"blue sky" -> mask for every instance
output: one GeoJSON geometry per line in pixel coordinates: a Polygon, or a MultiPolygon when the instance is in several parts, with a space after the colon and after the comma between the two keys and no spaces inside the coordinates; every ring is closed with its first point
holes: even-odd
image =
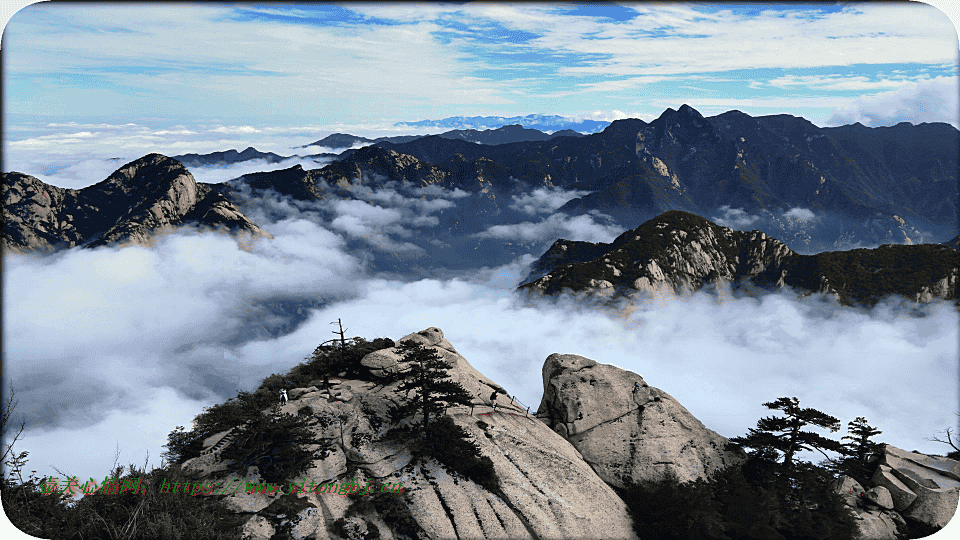
{"type": "Polygon", "coordinates": [[[653,120],[666,108],[688,103],[708,116],[736,108],[752,115],[787,113],[804,117],[822,126],[859,122],[869,125],[939,121],[957,124],[957,33],[949,18],[934,7],[916,3],[858,3],[839,5],[638,4],[577,6],[554,4],[391,4],[297,5],[98,4],[56,5],[40,3],[14,14],[3,36],[4,153],[10,169],[52,156],[110,154],[133,158],[151,151],[172,154],[254,146],[278,152],[340,130],[363,135],[415,133],[394,123],[456,116],[550,114],[606,120],[631,117],[653,120]]]}

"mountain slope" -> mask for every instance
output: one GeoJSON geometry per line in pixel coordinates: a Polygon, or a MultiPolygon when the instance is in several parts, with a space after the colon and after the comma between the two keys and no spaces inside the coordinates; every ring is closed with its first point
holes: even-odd
{"type": "Polygon", "coordinates": [[[267,234],[246,217],[219,192],[197,182],[180,162],[158,154],[150,154],[120,168],[104,181],[80,190],[60,188],[46,184],[33,177],[14,172],[3,174],[4,227],[3,234],[3,248],[15,251],[33,251],[50,252],[65,248],[79,246],[93,247],[121,243],[146,243],[149,237],[166,228],[193,224],[203,227],[263,235],[267,234]]]}
{"type": "Polygon", "coordinates": [[[934,298],[957,300],[958,252],[950,247],[937,244],[911,245],[885,245],[878,248],[804,255],[797,254],[781,242],[758,231],[743,232],[720,226],[701,217],[680,211],[669,211],[620,236],[612,244],[596,246],[601,254],[589,261],[564,260],[548,253],[533,266],[539,274],[552,261],[560,263],[541,277],[529,280],[519,288],[553,295],[564,290],[587,293],[609,298],[636,294],[660,296],[693,291],[718,282],[741,286],[747,282],[766,288],[793,287],[806,292],[830,293],[843,303],[872,305],[888,294],[902,295],[917,301],[929,301],[934,298]]]}
{"type": "Polygon", "coordinates": [[[506,174],[527,188],[546,185],[592,192],[570,201],[559,210],[571,216],[600,210],[623,223],[638,223],[673,208],[703,215],[722,215],[725,209],[738,209],[759,228],[806,252],[854,247],[859,244],[914,243],[956,234],[957,169],[960,152],[960,132],[946,124],[899,125],[892,128],[819,128],[804,119],[785,115],[755,118],[735,110],[708,119],[686,104],[678,110],[668,109],[655,121],[617,120],[599,133],[577,138],[470,147],[434,136],[406,143],[384,146],[438,166],[459,154],[468,164],[484,158],[501,165],[506,174]]]}
{"type": "MultiPolygon", "coordinates": [[[[595,472],[570,443],[532,415],[502,396],[496,411],[490,406],[489,393],[506,391],[472,367],[435,327],[399,339],[418,342],[438,354],[452,366],[448,374],[472,394],[473,407],[451,407],[447,412],[492,462],[501,489],[489,490],[433,458],[411,453],[410,436],[398,441],[384,437],[390,427],[388,408],[409,399],[385,373],[409,368],[393,347],[366,354],[360,364],[369,369],[370,378],[332,379],[327,390],[320,379],[289,391],[291,402],[278,407],[277,414],[309,416],[316,437],[331,442],[332,449],[301,477],[285,479],[277,494],[235,492],[222,500],[229,510],[250,515],[249,528],[260,523],[262,538],[269,538],[279,520],[267,526],[267,508],[279,498],[290,497],[292,486],[305,484],[307,493],[298,492],[299,508],[314,507],[292,516],[300,537],[331,538],[329,525],[341,518],[362,530],[372,525],[398,539],[397,509],[388,513],[378,504],[357,504],[357,513],[346,512],[355,499],[310,492],[310,486],[357,483],[364,485],[399,485],[403,487],[403,496],[388,494],[408,510],[419,538],[529,538],[533,539],[574,538],[636,538],[625,504],[595,472]]],[[[213,485],[226,479],[241,478],[240,485],[262,482],[257,466],[241,471],[219,455],[233,443],[232,430],[206,438],[202,455],[183,463],[185,469],[196,473],[213,485]]]]}
{"type": "Polygon", "coordinates": [[[188,167],[191,167],[226,165],[251,160],[262,160],[268,163],[275,163],[291,158],[278,155],[271,152],[261,152],[252,147],[249,147],[240,153],[231,148],[231,150],[201,154],[190,153],[171,157],[188,167]]]}

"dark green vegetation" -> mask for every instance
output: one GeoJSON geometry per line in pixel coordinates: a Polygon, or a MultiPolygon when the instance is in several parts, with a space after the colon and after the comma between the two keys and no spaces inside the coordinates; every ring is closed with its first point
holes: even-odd
{"type": "Polygon", "coordinates": [[[243,427],[235,438],[221,453],[221,459],[231,460],[236,468],[242,471],[253,465],[257,466],[264,481],[270,483],[282,484],[285,480],[299,476],[309,468],[314,460],[326,457],[328,448],[323,448],[326,442],[315,437],[313,433],[307,426],[307,421],[302,417],[285,414],[276,416],[261,414],[243,427]],[[304,450],[304,445],[321,445],[321,449],[316,451],[304,450]]]}
{"type": "MultiPolygon", "coordinates": [[[[784,412],[782,417],[764,417],[746,436],[732,439],[733,443],[752,449],[746,462],[720,471],[708,480],[682,483],[671,477],[631,485],[618,491],[630,510],[637,534],[656,539],[727,540],[753,539],[776,540],[850,540],[856,533],[855,518],[840,496],[834,492],[833,483],[840,475],[848,475],[866,486],[878,463],[869,458],[881,451],[883,445],[869,440],[880,432],[860,416],[848,423],[849,436],[845,436],[838,442],[804,429],[809,426],[822,428],[834,432],[840,428],[838,419],[811,408],[801,408],[797,399],[782,397],[764,406],[784,412]],[[817,465],[797,460],[796,453],[801,450],[834,451],[842,458],[826,460],[817,465]]],[[[906,538],[921,538],[937,532],[922,524],[909,522],[898,532],[906,538]]]]}
{"type": "Polygon", "coordinates": [[[881,451],[883,445],[870,440],[870,438],[882,432],[869,425],[864,417],[857,417],[854,421],[848,422],[848,432],[852,434],[841,438],[852,442],[842,445],[839,451],[842,457],[836,461],[832,468],[838,472],[849,476],[862,485],[867,485],[874,469],[868,460],[871,456],[881,451]]]}
{"type": "MultiPolygon", "coordinates": [[[[246,517],[225,511],[217,505],[214,497],[161,493],[163,484],[176,485],[197,484],[201,479],[182,471],[179,465],[170,464],[150,471],[133,465],[115,467],[108,477],[116,480],[115,492],[97,492],[75,501],[63,491],[68,483],[66,475],[59,475],[56,488],[46,483],[49,479],[36,477],[32,472],[25,480],[24,475],[28,452],[12,452],[19,433],[6,446],[3,456],[11,474],[0,479],[3,510],[12,523],[21,530],[33,536],[57,540],[82,540],[86,539],[115,540],[141,539],[148,540],[235,540],[246,517]]],[[[3,406],[3,431],[5,435],[16,404],[12,394],[3,406]]],[[[77,478],[76,487],[82,487],[86,480],[77,478]]],[[[104,479],[97,479],[97,484],[102,486],[104,479]]]]}
{"type": "Polygon", "coordinates": [[[415,393],[413,399],[391,409],[391,418],[395,423],[419,411],[423,420],[412,430],[408,428],[395,428],[389,436],[407,438],[415,430],[421,437],[413,439],[415,450],[434,458],[448,469],[459,473],[491,491],[498,492],[500,485],[490,458],[482,455],[478,446],[464,429],[454,423],[451,417],[445,414],[431,425],[429,421],[430,415],[438,416],[444,413],[447,407],[454,404],[471,405],[471,396],[459,383],[449,380],[447,372],[450,367],[435,351],[424,348],[421,344],[409,341],[399,344],[398,349],[410,366],[410,370],[396,376],[403,379],[397,390],[415,393]]]}
{"type": "Polygon", "coordinates": [[[825,469],[805,463],[783,464],[752,456],[741,466],[724,469],[709,480],[681,483],[671,480],[641,483],[619,491],[631,512],[638,535],[666,540],[718,540],[753,539],[783,540],[787,539],[848,540],[853,538],[856,530],[852,514],[844,507],[842,498],[833,492],[830,483],[832,477],[825,469]]]}
{"type": "Polygon", "coordinates": [[[470,405],[472,397],[459,383],[449,380],[447,372],[451,367],[436,351],[427,349],[421,344],[408,341],[398,345],[397,350],[409,364],[409,371],[399,375],[402,380],[397,391],[414,392],[414,399],[391,409],[391,417],[396,419],[404,418],[417,411],[422,415],[422,432],[427,433],[429,429],[430,414],[437,415],[453,404],[470,405]]]}
{"type": "MultiPolygon", "coordinates": [[[[897,294],[913,299],[949,276],[960,266],[960,252],[942,244],[900,245],[884,245],[874,249],[860,249],[805,255],[794,253],[776,239],[755,237],[753,233],[727,229],[697,215],[675,210],[666,212],[635,229],[624,232],[610,244],[595,244],[598,253],[590,260],[583,260],[583,254],[594,254],[593,250],[581,245],[563,252],[549,251],[533,265],[547,274],[541,280],[521,285],[520,290],[541,290],[550,296],[565,290],[576,292],[591,289],[593,280],[609,280],[619,295],[636,292],[632,285],[639,277],[649,277],[645,270],[652,261],[660,268],[668,281],[676,285],[685,280],[697,289],[722,277],[738,285],[742,282],[769,289],[784,285],[808,292],[823,291],[825,284],[838,293],[840,302],[847,305],[872,306],[888,295],[897,294]],[[698,273],[688,273],[697,264],[687,264],[695,258],[688,252],[693,241],[716,262],[713,267],[696,269],[698,273]],[[773,256],[776,248],[782,249],[782,256],[773,256]]],[[[947,298],[960,303],[960,295],[955,288],[947,292],[947,298]]]]}
{"type": "MultiPolygon", "coordinates": [[[[258,418],[262,412],[270,409],[277,403],[280,389],[322,385],[324,380],[343,373],[347,376],[368,380],[372,378],[367,369],[360,365],[360,360],[370,352],[393,346],[394,342],[388,338],[378,338],[370,342],[358,337],[348,339],[340,337],[336,344],[320,344],[306,362],[293,367],[286,375],[273,374],[264,379],[259,388],[253,393],[241,392],[234,398],[208,408],[194,419],[194,428],[187,432],[180,426],[168,436],[166,459],[174,463],[182,463],[188,459],[199,456],[202,449],[202,441],[206,438],[258,418]]],[[[302,428],[307,426],[310,417],[288,421],[302,428]]]]}
{"type": "Polygon", "coordinates": [[[783,459],[782,463],[788,467],[792,466],[795,453],[801,450],[816,450],[822,453],[826,450],[838,452],[843,448],[840,443],[811,431],[801,430],[808,425],[827,429],[832,432],[838,431],[840,424],[838,419],[811,408],[800,408],[798,398],[778,398],[776,401],[762,404],[769,409],[783,411],[786,417],[766,417],[758,421],[757,428],[749,428],[747,437],[734,437],[731,442],[754,450],[753,455],[773,461],[783,459]]]}

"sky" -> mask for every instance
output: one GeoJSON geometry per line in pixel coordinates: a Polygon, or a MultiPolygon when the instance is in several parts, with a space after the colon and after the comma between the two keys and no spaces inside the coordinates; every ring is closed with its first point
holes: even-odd
{"type": "MultiPolygon", "coordinates": [[[[321,208],[272,197],[245,200],[251,216],[273,236],[248,246],[212,233],[185,230],[159,238],[153,246],[64,251],[51,256],[3,255],[3,388],[13,385],[28,427],[19,445],[39,474],[103,478],[119,452],[119,463],[157,464],[168,433],[209,406],[257,386],[269,374],[286,372],[331,336],[331,322],[342,318],[350,335],[397,338],[436,325],[469,362],[535,410],[542,394],[541,366],[551,352],[578,354],[636,372],[670,394],[710,428],[727,437],[742,435],[768,412],[760,403],[788,395],[848,422],[862,415],[883,432],[878,440],[935,454],[948,448],[925,440],[956,424],[958,313],[938,303],[917,309],[890,300],[871,310],[842,309],[786,291],[759,299],[718,297],[709,293],[600,312],[568,298],[530,305],[512,293],[531,263],[557,238],[610,242],[620,231],[590,220],[562,221],[552,212],[577,192],[539,192],[512,202],[528,221],[484,234],[535,246],[509,263],[471,268],[437,277],[398,277],[378,272],[369,261],[425,232],[440,209],[464,203],[456,193],[412,195],[386,191],[360,200],[321,208]],[[278,325],[262,307],[275,300],[319,297],[328,301],[287,334],[250,336],[246,325],[278,325]]],[[[578,6],[528,4],[227,5],[82,3],[77,5],[33,5],[15,14],[3,33],[3,171],[25,172],[60,187],[82,188],[102,180],[123,164],[153,151],[171,155],[253,147],[287,156],[324,150],[298,148],[337,131],[366,136],[445,132],[396,124],[456,116],[554,114],[576,119],[656,118],[666,108],[688,103],[707,116],[735,109],[754,115],[789,113],[822,125],[946,122],[958,126],[958,40],[953,22],[931,6],[898,3],[829,5],[641,4],[578,6]]],[[[282,164],[247,163],[225,168],[191,168],[198,182],[220,182],[257,170],[323,164],[295,156],[282,164]]]]}
{"type": "Polygon", "coordinates": [[[764,5],[665,3],[586,6],[551,4],[329,4],[321,5],[69,4],[39,3],[17,12],[4,30],[3,169],[42,175],[82,157],[134,159],[154,150],[168,155],[255,147],[291,156],[291,149],[336,131],[359,135],[410,134],[444,131],[394,125],[456,116],[549,114],[603,120],[634,117],[652,121],[666,108],[689,104],[707,116],[735,109],[754,115],[787,113],[803,117],[822,127],[858,122],[873,126],[908,122],[958,122],[957,35],[951,20],[936,8],[920,3],[764,5]]]}

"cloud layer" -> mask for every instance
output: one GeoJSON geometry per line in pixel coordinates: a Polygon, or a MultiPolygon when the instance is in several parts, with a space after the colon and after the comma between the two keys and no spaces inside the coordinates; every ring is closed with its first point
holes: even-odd
{"type": "MultiPolygon", "coordinates": [[[[578,354],[640,373],[649,383],[670,393],[709,427],[728,437],[742,434],[767,412],[759,404],[786,395],[848,421],[863,415],[884,432],[880,441],[936,453],[943,449],[924,440],[952,424],[958,385],[942,375],[956,369],[958,321],[956,312],[940,304],[917,308],[887,302],[870,311],[852,310],[785,292],[760,298],[722,298],[708,293],[656,302],[642,302],[604,311],[571,298],[531,302],[511,292],[546,246],[519,252],[504,264],[490,265],[473,258],[457,269],[435,260],[419,271],[377,270],[381,257],[396,258],[397,245],[428,246],[415,233],[437,229],[434,220],[468,198],[461,192],[438,198],[433,187],[410,193],[392,183],[378,190],[360,189],[356,200],[316,204],[263,196],[258,217],[273,238],[240,243],[229,237],[186,230],[157,238],[153,246],[64,251],[49,257],[6,254],[3,306],[5,376],[15,390],[29,427],[21,444],[40,474],[58,474],[50,466],[84,478],[104,476],[119,446],[122,463],[142,462],[148,451],[155,465],[169,430],[186,424],[206,406],[255,388],[264,377],[289,370],[329,336],[329,322],[341,318],[351,335],[397,337],[437,325],[468,360],[534,411],[540,403],[542,361],[553,352],[578,354]],[[417,277],[429,271],[431,263],[437,277],[417,277]]],[[[548,211],[560,202],[556,192],[512,200],[529,221],[496,230],[498,243],[521,244],[529,238],[561,234],[608,242],[616,232],[594,222],[558,221],[548,211]]]]}

